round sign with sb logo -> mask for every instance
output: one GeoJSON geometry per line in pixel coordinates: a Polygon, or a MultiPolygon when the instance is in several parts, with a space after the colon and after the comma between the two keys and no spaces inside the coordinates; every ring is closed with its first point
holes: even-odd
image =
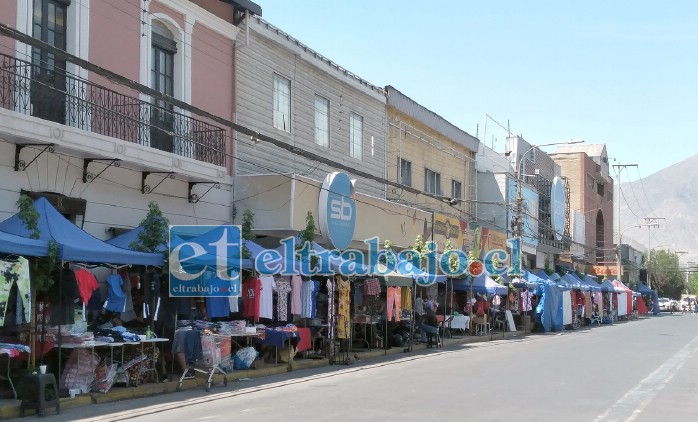
{"type": "Polygon", "coordinates": [[[356,204],[354,198],[354,187],[352,182],[348,175],[342,172],[335,172],[327,175],[322,185],[319,197],[319,206],[318,211],[319,229],[326,242],[330,244],[335,248],[339,250],[343,250],[347,248],[353,240],[356,222],[356,204]]]}

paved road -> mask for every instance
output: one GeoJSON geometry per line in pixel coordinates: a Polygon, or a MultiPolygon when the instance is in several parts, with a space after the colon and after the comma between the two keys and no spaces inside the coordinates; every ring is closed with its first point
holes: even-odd
{"type": "Polygon", "coordinates": [[[628,421],[695,420],[698,413],[698,315],[664,315],[657,317],[574,332],[530,336],[520,340],[501,340],[437,350],[418,355],[398,355],[397,359],[294,373],[295,378],[285,375],[260,380],[235,382],[227,388],[216,387],[209,393],[190,391],[119,403],[67,410],[62,415],[44,420],[120,420],[132,418],[142,421],[228,421],[235,418],[256,421],[301,420],[305,422],[362,420],[441,421],[628,421]]]}

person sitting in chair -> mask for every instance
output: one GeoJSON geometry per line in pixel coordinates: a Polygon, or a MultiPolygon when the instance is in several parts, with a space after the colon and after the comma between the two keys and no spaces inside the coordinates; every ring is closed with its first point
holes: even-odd
{"type": "Polygon", "coordinates": [[[482,296],[478,295],[477,299],[473,307],[474,311],[473,310],[474,315],[473,322],[475,324],[483,324],[487,323],[487,314],[490,307],[488,301],[482,296]]]}
{"type": "Polygon", "coordinates": [[[438,307],[438,303],[435,301],[431,302],[427,302],[425,306],[425,311],[423,321],[421,327],[422,331],[426,333],[427,337],[427,347],[431,347],[435,344],[439,348],[440,342],[438,324],[436,316],[436,311],[438,307]]]}

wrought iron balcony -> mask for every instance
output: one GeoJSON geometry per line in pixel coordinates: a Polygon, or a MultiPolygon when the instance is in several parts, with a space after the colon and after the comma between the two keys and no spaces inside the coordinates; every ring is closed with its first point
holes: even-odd
{"type": "Polygon", "coordinates": [[[172,105],[158,101],[146,101],[147,96],[121,86],[117,87],[134,95],[128,95],[85,80],[65,71],[65,65],[55,61],[50,66],[40,66],[0,53],[0,107],[88,131],[158,149],[219,166],[225,166],[225,147],[226,133],[225,129],[176,111],[172,105]]]}

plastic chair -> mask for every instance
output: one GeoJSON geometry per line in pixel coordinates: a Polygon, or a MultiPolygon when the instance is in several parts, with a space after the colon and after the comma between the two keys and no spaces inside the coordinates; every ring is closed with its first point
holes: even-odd
{"type": "Polygon", "coordinates": [[[57,385],[55,378],[53,374],[37,374],[35,375],[30,375],[26,377],[24,393],[20,408],[20,413],[23,418],[26,409],[36,409],[39,416],[43,416],[48,408],[55,407],[56,414],[60,414],[60,404],[57,385]]]}

